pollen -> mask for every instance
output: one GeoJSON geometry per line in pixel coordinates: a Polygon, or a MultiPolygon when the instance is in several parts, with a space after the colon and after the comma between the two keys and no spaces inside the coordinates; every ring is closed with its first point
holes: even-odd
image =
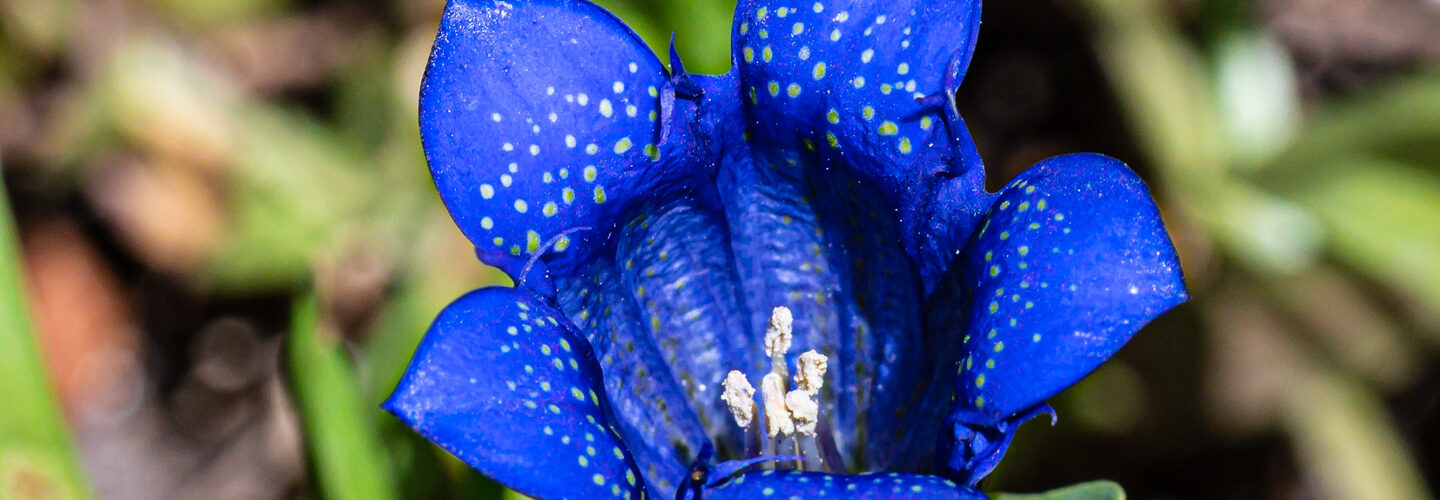
{"type": "Polygon", "coordinates": [[[815,399],[815,395],[805,390],[798,389],[785,394],[785,405],[788,411],[796,435],[809,436],[815,436],[818,425],[819,406],[815,399]]]}
{"type": "Polygon", "coordinates": [[[748,381],[743,373],[737,370],[730,370],[723,382],[723,391],[721,398],[727,405],[737,425],[743,429],[748,429],[752,423],[755,415],[754,388],[748,381]]]}
{"type": "Polygon", "coordinates": [[[762,393],[766,422],[767,435],[772,438],[792,435],[795,431],[795,423],[791,418],[789,410],[786,404],[784,393],[784,378],[775,373],[769,373],[762,380],[762,393]]]}
{"type": "Polygon", "coordinates": [[[793,338],[793,316],[791,311],[783,305],[773,309],[766,331],[764,343],[766,355],[774,361],[778,359],[780,363],[780,370],[784,370],[784,355],[789,351],[793,338]]]}
{"type": "Polygon", "coordinates": [[[801,354],[797,362],[797,372],[794,378],[796,387],[813,395],[818,393],[823,386],[823,377],[828,367],[828,358],[813,349],[801,354]]]}
{"type": "MultiPolygon", "coordinates": [[[[823,471],[834,465],[843,470],[843,463],[830,464],[821,456],[808,456],[824,443],[833,449],[835,441],[832,433],[819,425],[821,419],[820,392],[824,385],[823,378],[828,367],[828,357],[814,350],[806,351],[799,356],[796,362],[793,388],[787,387],[786,355],[792,346],[794,318],[789,308],[781,306],[773,309],[766,331],[763,348],[772,365],[770,371],[761,378],[760,391],[762,409],[758,411],[755,406],[755,391],[742,371],[731,370],[722,383],[723,391],[721,398],[727,405],[737,425],[743,429],[750,429],[760,411],[764,414],[764,435],[771,439],[763,453],[783,454],[782,448],[793,446],[794,455],[799,455],[795,465],[802,470],[813,467],[823,471]]],[[[759,434],[761,429],[753,429],[754,433],[759,434]]]]}

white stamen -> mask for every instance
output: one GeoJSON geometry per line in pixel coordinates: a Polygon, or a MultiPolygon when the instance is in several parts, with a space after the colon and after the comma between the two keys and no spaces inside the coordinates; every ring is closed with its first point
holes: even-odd
{"type": "MultiPolygon", "coordinates": [[[[843,461],[834,457],[835,443],[830,431],[820,432],[820,416],[819,395],[828,366],[828,357],[814,350],[806,351],[798,357],[793,380],[795,391],[786,386],[791,382],[786,357],[793,344],[793,315],[787,307],[774,307],[764,337],[764,352],[771,362],[770,372],[762,376],[760,387],[765,423],[765,431],[771,440],[760,451],[758,441],[746,445],[748,454],[778,453],[781,446],[794,445],[794,455],[813,455],[829,448],[833,464],[817,455],[797,461],[795,466],[802,470],[809,468],[833,471],[843,470],[843,461]]],[[[747,430],[757,417],[754,397],[755,391],[741,371],[731,370],[723,382],[724,393],[721,397],[727,404],[737,425],[747,430]]],[[[752,436],[758,440],[758,429],[752,436]]]]}
{"type": "Polygon", "coordinates": [[[771,359],[771,372],[779,377],[779,393],[783,400],[783,394],[787,391],[786,380],[789,376],[785,357],[791,347],[793,339],[793,317],[791,311],[784,306],[774,307],[767,327],[764,342],[765,353],[771,359]]]}
{"type": "Polygon", "coordinates": [[[771,359],[781,358],[781,366],[783,367],[783,356],[789,351],[793,338],[793,317],[791,311],[783,305],[773,309],[766,332],[764,341],[766,353],[771,359]]]}
{"type": "Polygon", "coordinates": [[[798,389],[788,393],[785,397],[785,403],[789,411],[797,435],[815,436],[818,423],[819,406],[814,398],[814,394],[805,390],[798,389]]]}
{"type": "Polygon", "coordinates": [[[743,429],[747,429],[751,424],[755,415],[754,388],[748,381],[743,373],[737,370],[731,370],[727,375],[722,384],[724,389],[721,398],[728,406],[731,413],[738,426],[743,429]]]}
{"type": "Polygon", "coordinates": [[[797,365],[797,372],[794,378],[794,382],[798,388],[814,395],[823,387],[823,377],[828,367],[828,357],[812,349],[798,356],[797,365]]]}
{"type": "Polygon", "coordinates": [[[794,433],[795,426],[786,404],[783,385],[783,379],[779,374],[771,373],[763,377],[761,390],[764,403],[764,408],[766,419],[766,427],[768,436],[772,438],[779,436],[788,436],[794,433]]]}

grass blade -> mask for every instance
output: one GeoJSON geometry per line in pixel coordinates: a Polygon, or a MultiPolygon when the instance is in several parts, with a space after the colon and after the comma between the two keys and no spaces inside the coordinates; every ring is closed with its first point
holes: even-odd
{"type": "Polygon", "coordinates": [[[88,489],[75,456],[70,447],[70,439],[59,407],[44,370],[27,304],[16,231],[2,183],[0,183],[0,401],[5,401],[8,408],[0,412],[0,498],[27,499],[31,498],[68,499],[88,497],[88,489]]]}
{"type": "Polygon", "coordinates": [[[288,345],[290,378],[303,423],[316,478],[324,498],[355,500],[383,500],[398,498],[392,465],[380,442],[374,422],[380,411],[378,407],[368,404],[354,370],[338,337],[326,331],[319,319],[317,301],[312,294],[299,300],[294,310],[293,328],[288,345]]]}

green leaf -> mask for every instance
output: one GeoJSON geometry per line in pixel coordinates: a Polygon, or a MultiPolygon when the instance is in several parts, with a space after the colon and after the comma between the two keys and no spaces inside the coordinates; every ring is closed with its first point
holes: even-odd
{"type": "Polygon", "coordinates": [[[284,10],[290,2],[286,0],[210,0],[204,1],[182,0],[148,0],[150,4],[157,7],[174,21],[184,26],[197,29],[213,28],[219,26],[234,26],[249,22],[257,22],[268,16],[272,16],[284,10]]]}
{"type": "Polygon", "coordinates": [[[316,477],[324,497],[335,499],[378,500],[398,498],[393,466],[381,443],[374,423],[380,412],[379,408],[368,403],[340,338],[325,329],[319,319],[317,301],[312,294],[299,300],[294,310],[293,327],[288,345],[291,381],[306,433],[306,438],[316,477]]]}
{"type": "Polygon", "coordinates": [[[336,245],[340,234],[366,219],[362,211],[378,191],[363,173],[361,155],[344,146],[338,135],[309,115],[286,109],[259,106],[237,114],[237,148],[231,180],[231,219],[226,241],[213,257],[208,277],[218,289],[242,292],[257,288],[266,290],[298,283],[307,278],[317,252],[336,245]]]}
{"type": "Polygon", "coordinates": [[[75,499],[88,497],[88,489],[70,445],[70,439],[55,397],[50,387],[40,356],[27,305],[17,237],[2,183],[0,183],[0,399],[8,407],[0,413],[0,498],[34,498],[75,499]]]}
{"type": "Polygon", "coordinates": [[[1440,245],[1440,179],[1431,173],[1381,160],[1359,159],[1320,165],[1312,171],[1310,181],[1293,193],[1297,201],[1316,214],[1326,227],[1330,249],[1340,260],[1382,282],[1410,295],[1430,309],[1440,311],[1440,259],[1436,258],[1436,250],[1440,245]]]}
{"type": "Polygon", "coordinates": [[[1225,173],[1233,153],[1223,137],[1218,102],[1213,92],[1211,75],[1201,57],[1170,20],[1164,3],[1157,0],[1082,0],[1092,18],[1091,34],[1104,70],[1128,114],[1127,118],[1142,147],[1169,180],[1183,185],[1207,181],[1225,173]]]}
{"type": "Polygon", "coordinates": [[[719,74],[727,71],[731,66],[730,23],[736,2],[732,0],[691,0],[682,2],[647,0],[596,0],[597,4],[614,13],[639,34],[663,61],[670,63],[668,50],[671,34],[675,35],[676,47],[689,71],[699,74],[719,74]]]}
{"type": "Polygon", "coordinates": [[[1191,185],[1192,196],[1187,199],[1186,207],[1192,216],[1204,222],[1217,241],[1225,245],[1226,249],[1251,268],[1277,274],[1287,274],[1301,271],[1310,267],[1322,251],[1325,235],[1323,226],[1307,208],[1244,183],[1229,181],[1217,181],[1191,185]]]}
{"type": "Polygon", "coordinates": [[[1124,500],[1126,495],[1122,487],[1113,481],[1101,480],[1072,485],[1042,493],[1028,494],[999,493],[991,496],[996,500],[1124,500]]]}
{"type": "Polygon", "coordinates": [[[1316,495],[1323,498],[1340,498],[1360,500],[1376,500],[1406,498],[1421,499],[1428,497],[1422,474],[1409,452],[1406,442],[1392,417],[1385,408],[1385,401],[1360,383],[1322,367],[1300,375],[1284,394],[1283,427],[1289,431],[1298,461],[1316,489],[1316,495]]]}
{"type": "Polygon", "coordinates": [[[1276,160],[1269,169],[1278,170],[1277,175],[1306,176],[1323,163],[1329,163],[1338,157],[1375,156],[1405,163],[1430,164],[1440,151],[1440,74],[1431,73],[1400,79],[1372,91],[1327,104],[1318,111],[1289,151],[1276,160]]]}

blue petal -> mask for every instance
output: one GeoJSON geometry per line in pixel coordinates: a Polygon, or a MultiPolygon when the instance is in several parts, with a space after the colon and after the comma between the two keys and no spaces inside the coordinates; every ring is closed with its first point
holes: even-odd
{"type": "MultiPolygon", "coordinates": [[[[931,299],[939,287],[949,285],[953,265],[996,196],[985,191],[985,172],[982,162],[963,120],[951,103],[945,103],[946,127],[950,136],[947,141],[937,141],[928,146],[922,155],[920,165],[935,165],[938,171],[929,176],[934,182],[915,182],[906,185],[898,208],[905,237],[905,247],[915,260],[924,284],[927,299],[931,299]]],[[[953,95],[954,89],[947,87],[947,95],[953,95]]]]}
{"type": "Polygon", "coordinates": [[[974,486],[998,466],[1014,437],[1019,426],[1041,414],[1048,414],[1052,416],[1051,424],[1055,422],[1055,411],[1047,405],[1039,405],[1029,410],[1014,415],[996,423],[977,426],[953,419],[948,419],[953,433],[953,440],[945,445],[945,449],[948,459],[943,468],[947,474],[963,484],[974,486]]]}
{"type": "Polygon", "coordinates": [[[756,144],[792,149],[814,146],[818,154],[873,186],[898,217],[907,253],[917,261],[926,294],[938,283],[991,197],[984,190],[984,171],[964,123],[954,111],[952,100],[969,63],[980,24],[980,0],[896,0],[880,2],[807,2],[785,7],[766,0],[741,1],[736,12],[735,44],[741,79],[751,107],[750,124],[756,144]]]}
{"type": "Polygon", "coordinates": [[[613,402],[623,435],[635,446],[638,462],[658,495],[668,497],[701,447],[713,440],[723,449],[733,454],[740,449],[739,432],[719,398],[720,383],[730,368],[752,373],[757,365],[743,354],[760,349],[752,346],[727,247],[723,223],[718,214],[689,202],[679,202],[645,210],[643,215],[616,230],[618,260],[601,259],[591,266],[587,277],[558,280],[562,307],[592,342],[606,376],[606,389],[613,402]]]}
{"type": "Polygon", "coordinates": [[[959,358],[953,349],[926,349],[920,304],[939,284],[993,196],[984,191],[984,171],[964,123],[951,102],[968,65],[979,23],[979,1],[901,1],[872,3],[806,2],[797,8],[758,1],[741,2],[736,11],[735,44],[742,87],[749,104],[748,124],[754,154],[721,166],[721,192],[736,193],[726,201],[747,296],[766,302],[752,305],[752,323],[763,324],[766,306],[788,305],[797,316],[797,351],[812,347],[831,356],[838,395],[823,399],[841,432],[840,443],[853,460],[903,470],[927,470],[933,456],[933,444],[949,399],[950,374],[936,365],[959,358]],[[938,385],[927,384],[936,372],[946,373],[938,385]]]}
{"type": "Polygon", "coordinates": [[[452,0],[445,11],[422,88],[420,107],[422,140],[437,187],[457,224],[476,246],[481,259],[520,280],[531,255],[545,254],[541,265],[560,275],[588,260],[588,255],[603,246],[617,216],[638,201],[680,185],[704,170],[703,164],[689,159],[693,143],[685,129],[668,135],[659,124],[671,120],[674,98],[663,66],[637,36],[612,15],[584,0],[452,0]]]}
{"type": "Polygon", "coordinates": [[[970,320],[968,310],[956,305],[972,304],[972,290],[960,279],[965,267],[953,263],[963,261],[964,247],[996,196],[985,191],[985,173],[974,146],[952,102],[945,106],[952,134],[951,148],[937,147],[927,149],[923,159],[928,164],[950,165],[954,175],[947,175],[936,184],[909,188],[900,209],[905,245],[917,268],[924,288],[923,335],[919,341],[924,356],[910,362],[921,378],[897,412],[894,427],[907,430],[892,441],[878,444],[877,459],[899,470],[929,471],[940,433],[944,418],[951,405],[956,364],[965,346],[955,341],[954,332],[967,331],[970,320]]]}
{"type": "MultiPolygon", "coordinates": [[[[747,355],[759,351],[754,335],[744,323],[747,316],[729,251],[728,232],[712,182],[696,182],[672,193],[656,193],[621,215],[609,232],[610,245],[593,255],[590,262],[565,274],[554,273],[559,306],[590,340],[604,370],[606,391],[613,404],[618,423],[653,491],[668,498],[698,449],[713,443],[728,455],[739,453],[740,436],[718,396],[724,373],[732,368],[752,373],[759,365],[747,355]]],[[[706,147],[722,149],[727,140],[739,140],[740,133],[714,133],[713,128],[740,123],[731,117],[740,111],[733,76],[712,77],[677,74],[696,95],[689,102],[675,103],[675,128],[710,137],[706,147]]]]}
{"type": "Polygon", "coordinates": [[[1160,215],[1143,182],[1120,162],[1103,156],[1086,154],[1057,157],[1042,162],[1018,176],[1001,194],[967,251],[966,283],[975,291],[970,326],[964,340],[966,353],[956,381],[957,399],[954,415],[959,421],[979,425],[992,424],[1031,408],[1090,373],[1114,353],[1149,320],[1187,299],[1176,251],[1166,233],[1160,215]]]}
{"type": "Polygon", "coordinates": [[[915,98],[941,92],[947,77],[958,82],[968,65],[980,23],[979,0],[897,0],[870,2],[823,0],[795,4],[765,0],[743,0],[737,5],[733,37],[741,80],[752,99],[753,121],[772,131],[768,140],[797,145],[803,138],[822,145],[830,132],[850,156],[860,155],[855,164],[869,173],[883,175],[894,157],[903,157],[918,149],[931,134],[940,117],[932,109],[924,111],[915,98]]]}
{"type": "Polygon", "coordinates": [[[718,181],[730,223],[733,251],[746,296],[750,301],[750,329],[762,332],[773,307],[787,306],[794,315],[795,338],[791,357],[813,348],[831,359],[820,401],[836,432],[836,444],[852,463],[877,464],[868,456],[867,443],[890,443],[895,434],[905,431],[891,425],[897,401],[905,398],[922,374],[912,362],[926,355],[920,350],[919,289],[909,257],[902,251],[894,213],[872,186],[855,178],[848,170],[832,168],[804,152],[757,148],[722,163],[718,181]]]}
{"type": "Polygon", "coordinates": [[[487,288],[470,293],[448,306],[434,322],[385,408],[432,441],[485,474],[525,494],[542,498],[643,498],[646,484],[609,415],[608,401],[602,394],[600,370],[589,345],[559,313],[526,292],[508,288],[487,288]]]}
{"type": "MultiPolygon", "coordinates": [[[[784,304],[796,314],[797,341],[793,354],[814,348],[831,357],[831,378],[820,399],[838,432],[837,443],[852,459],[871,466],[906,471],[932,471],[933,445],[949,400],[953,370],[941,371],[937,364],[958,359],[952,340],[939,338],[942,349],[926,348],[938,341],[924,332],[946,323],[922,324],[922,299],[944,274],[993,196],[983,191],[984,172],[964,125],[951,103],[945,102],[944,141],[923,147],[915,156],[928,182],[905,184],[899,193],[863,178],[848,162],[852,158],[803,144],[792,148],[758,139],[730,149],[717,178],[730,222],[734,252],[750,307],[752,329],[763,329],[771,307],[784,304]]],[[[772,131],[751,129],[752,139],[772,131]]],[[[953,77],[945,85],[959,85],[953,77]]]]}
{"type": "Polygon", "coordinates": [[[781,498],[896,499],[933,499],[982,500],[986,498],[982,493],[937,476],[888,473],[849,475],[840,475],[811,472],[776,471],[757,471],[740,475],[717,487],[707,489],[704,496],[706,500],[781,498]]]}
{"type": "Polygon", "coordinates": [[[643,316],[612,262],[605,259],[595,263],[589,279],[563,280],[558,283],[562,308],[575,320],[594,348],[605,376],[604,389],[612,404],[621,435],[632,445],[636,460],[648,483],[659,497],[668,498],[685,473],[685,465],[708,441],[697,415],[693,411],[675,377],[646,328],[643,316]]]}
{"type": "Polygon", "coordinates": [[[759,340],[747,326],[748,310],[740,295],[737,275],[728,246],[728,233],[723,215],[712,203],[699,203],[695,200],[679,200],[633,220],[620,231],[617,238],[617,255],[622,258],[620,275],[626,289],[633,292],[633,301],[643,317],[643,329],[651,336],[705,425],[717,439],[722,452],[739,452],[740,434],[725,404],[720,398],[722,381],[731,369],[754,374],[761,366],[756,355],[762,351],[759,340]]]}

